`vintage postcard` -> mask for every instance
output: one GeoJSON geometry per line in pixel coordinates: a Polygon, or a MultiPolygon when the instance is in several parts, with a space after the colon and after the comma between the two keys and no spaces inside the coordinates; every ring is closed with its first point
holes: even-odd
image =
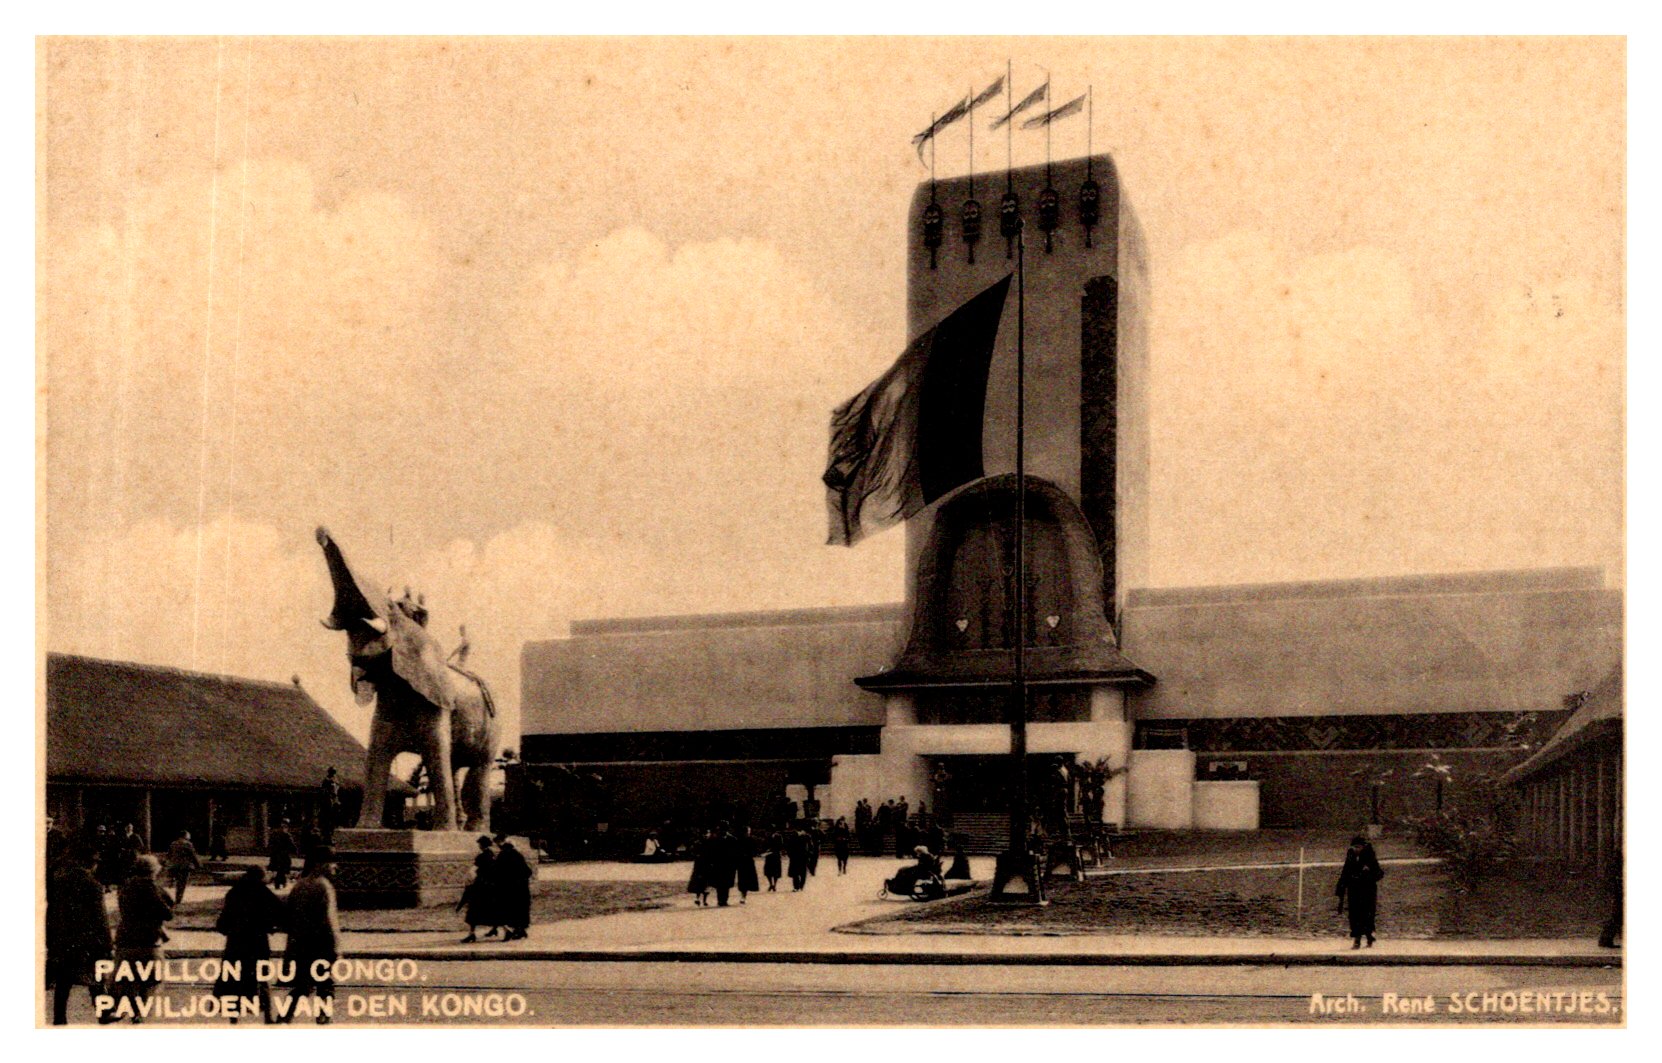
{"type": "Polygon", "coordinates": [[[56,38],[36,43],[41,585],[37,1024],[223,1026],[1621,1027],[1627,1023],[1623,912],[1626,42],[1618,38],[56,38]]]}

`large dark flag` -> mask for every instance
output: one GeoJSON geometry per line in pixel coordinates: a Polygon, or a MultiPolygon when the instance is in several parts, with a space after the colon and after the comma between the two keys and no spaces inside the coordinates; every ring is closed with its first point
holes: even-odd
{"type": "Polygon", "coordinates": [[[822,478],[827,488],[831,545],[852,545],[867,535],[903,521],[955,488],[983,476],[982,425],[991,356],[1011,278],[1007,275],[911,342],[888,372],[835,410],[832,415],[828,467],[822,478]]]}

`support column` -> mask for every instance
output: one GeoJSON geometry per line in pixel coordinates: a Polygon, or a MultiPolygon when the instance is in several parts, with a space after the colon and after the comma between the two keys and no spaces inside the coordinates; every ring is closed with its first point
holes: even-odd
{"type": "Polygon", "coordinates": [[[1529,803],[1530,833],[1533,848],[1538,851],[1545,849],[1542,816],[1541,786],[1538,778],[1530,782],[1528,792],[1529,803]]]}
{"type": "Polygon", "coordinates": [[[1577,817],[1578,847],[1578,858],[1584,862],[1590,858],[1592,849],[1590,814],[1592,805],[1591,796],[1591,777],[1590,764],[1583,762],[1577,765],[1577,784],[1578,812],[1577,817]]]}
{"type": "Polygon", "coordinates": [[[156,841],[152,835],[153,828],[152,819],[152,793],[150,789],[146,788],[141,791],[138,814],[138,828],[151,851],[156,851],[156,841]]]}
{"type": "Polygon", "coordinates": [[[1601,872],[1605,868],[1609,853],[1608,810],[1606,756],[1601,753],[1595,760],[1596,778],[1596,788],[1595,859],[1597,867],[1601,872]]]}
{"type": "Polygon", "coordinates": [[[1579,763],[1571,767],[1569,775],[1571,847],[1572,856],[1578,863],[1585,861],[1586,849],[1584,806],[1584,781],[1582,768],[1579,763]]]}
{"type": "Polygon", "coordinates": [[[1568,835],[1569,831],[1567,801],[1567,790],[1565,774],[1561,766],[1554,771],[1554,785],[1555,847],[1560,857],[1566,856],[1568,852],[1568,835]]]}

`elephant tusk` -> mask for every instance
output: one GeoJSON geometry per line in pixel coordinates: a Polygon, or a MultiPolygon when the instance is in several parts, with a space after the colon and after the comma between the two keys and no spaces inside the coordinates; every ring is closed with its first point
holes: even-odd
{"type": "Polygon", "coordinates": [[[364,621],[368,627],[380,634],[385,634],[387,631],[387,621],[377,617],[364,621]]]}
{"type": "Polygon", "coordinates": [[[318,620],[321,626],[328,630],[335,631],[341,630],[341,626],[330,618],[325,618],[318,620]]]}

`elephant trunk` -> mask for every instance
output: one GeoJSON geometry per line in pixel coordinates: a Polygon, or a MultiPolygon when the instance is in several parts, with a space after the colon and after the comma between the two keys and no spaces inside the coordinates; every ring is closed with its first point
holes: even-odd
{"type": "Polygon", "coordinates": [[[318,527],[316,536],[328,567],[334,591],[334,602],[330,614],[323,622],[323,626],[332,630],[343,630],[354,622],[372,621],[381,618],[381,613],[372,603],[372,599],[351,569],[339,546],[325,528],[318,527]]]}

